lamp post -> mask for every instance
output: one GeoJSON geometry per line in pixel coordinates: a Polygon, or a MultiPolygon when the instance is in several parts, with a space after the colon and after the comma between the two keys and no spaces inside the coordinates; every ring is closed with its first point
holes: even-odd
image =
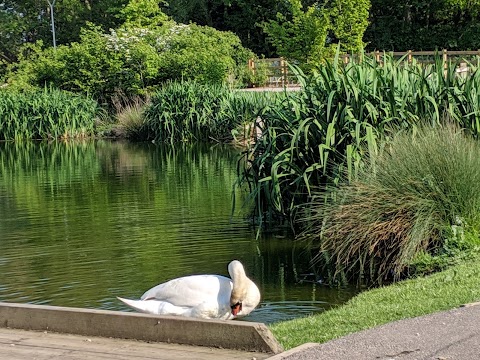
{"type": "Polygon", "coordinates": [[[53,46],[55,50],[56,48],[56,39],[55,34],[54,15],[54,7],[56,0],[50,1],[51,0],[47,0],[48,3],[50,7],[51,23],[51,27],[53,39],[53,46]]]}

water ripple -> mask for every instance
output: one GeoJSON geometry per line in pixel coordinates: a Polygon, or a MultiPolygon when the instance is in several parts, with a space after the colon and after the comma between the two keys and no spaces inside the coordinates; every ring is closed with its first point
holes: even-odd
{"type": "Polygon", "coordinates": [[[257,240],[254,229],[240,216],[231,217],[231,191],[235,176],[236,158],[227,149],[211,148],[197,148],[176,150],[143,144],[130,144],[102,142],[88,142],[79,144],[39,143],[19,145],[0,143],[0,162],[8,165],[0,169],[0,301],[126,310],[115,296],[139,297],[146,289],[175,277],[198,273],[227,274],[227,263],[233,259],[240,259],[245,265],[248,273],[262,291],[262,304],[248,319],[269,323],[311,314],[347,300],[354,292],[342,294],[336,290],[326,290],[313,284],[299,284],[296,275],[307,269],[308,259],[293,247],[291,239],[268,237],[257,240]]]}

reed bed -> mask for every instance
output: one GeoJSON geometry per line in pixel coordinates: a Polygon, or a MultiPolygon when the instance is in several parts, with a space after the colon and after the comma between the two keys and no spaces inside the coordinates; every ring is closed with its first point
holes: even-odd
{"type": "Polygon", "coordinates": [[[457,76],[454,63],[444,69],[440,58],[431,65],[411,64],[386,56],[381,64],[372,59],[366,58],[360,63],[341,64],[338,58],[321,66],[309,76],[295,68],[302,90],[297,93],[289,93],[282,99],[278,99],[274,105],[263,110],[258,125],[262,134],[252,150],[244,154],[237,183],[241,186],[248,185],[256,216],[262,221],[286,219],[295,226],[298,210],[311,200],[312,189],[323,189],[328,185],[338,183],[346,170],[349,179],[355,178],[366,154],[376,152],[385,139],[392,138],[394,133],[415,127],[424,123],[439,125],[446,116],[476,137],[480,132],[480,73],[475,65],[471,64],[471,72],[467,77],[457,76]]]}
{"type": "Polygon", "coordinates": [[[233,140],[236,129],[244,123],[254,121],[261,109],[274,100],[277,94],[255,93],[235,91],[221,85],[207,85],[196,82],[173,82],[164,85],[151,99],[151,106],[146,109],[144,126],[140,130],[148,140],[173,143],[178,142],[210,141],[219,142],[228,142],[233,140]]]}
{"type": "Polygon", "coordinates": [[[320,250],[316,259],[324,268],[330,270],[330,278],[379,283],[391,279],[399,279],[408,272],[415,271],[419,264],[428,258],[427,271],[435,270],[459,252],[474,249],[480,245],[480,143],[454,125],[418,128],[415,132],[398,133],[386,148],[375,155],[370,154],[367,164],[359,173],[357,179],[350,182],[345,179],[336,187],[317,195],[309,205],[308,228],[302,233],[301,238],[309,241],[320,250]]]}
{"type": "Polygon", "coordinates": [[[0,140],[17,140],[75,138],[94,135],[95,120],[99,113],[99,108],[97,102],[82,96],[72,94],[58,90],[46,90],[22,93],[4,90],[0,92],[0,140]]]}

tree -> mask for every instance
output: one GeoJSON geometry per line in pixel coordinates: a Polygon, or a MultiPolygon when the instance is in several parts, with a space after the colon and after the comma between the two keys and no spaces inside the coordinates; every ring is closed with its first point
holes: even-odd
{"type": "Polygon", "coordinates": [[[130,0],[128,4],[121,10],[121,14],[124,16],[125,22],[124,26],[135,27],[152,27],[161,26],[163,22],[167,21],[168,17],[161,9],[157,0],[130,0]]]}
{"type": "Polygon", "coordinates": [[[307,66],[318,63],[327,56],[332,54],[332,49],[338,42],[342,51],[360,51],[364,46],[362,39],[368,24],[368,19],[370,4],[370,0],[336,0],[326,1],[322,3],[316,2],[308,6],[305,11],[301,0],[287,0],[290,6],[288,15],[277,13],[277,18],[264,23],[263,29],[268,35],[269,41],[276,47],[278,54],[288,59],[297,61],[307,66]]]}
{"type": "MultiPolygon", "coordinates": [[[[41,40],[44,44],[52,44],[51,22],[50,15],[50,7],[47,0],[3,0],[0,4],[0,77],[5,69],[5,65],[16,61],[18,52],[21,46],[27,43],[34,43],[41,40]]],[[[117,28],[124,20],[123,16],[120,11],[128,2],[128,0],[107,0],[97,1],[87,0],[83,1],[73,0],[56,0],[55,5],[55,27],[57,44],[67,44],[80,40],[80,29],[90,22],[100,26],[104,29],[117,28]]]]}
{"type": "Polygon", "coordinates": [[[330,26],[330,32],[333,43],[338,42],[342,51],[353,52],[358,52],[364,48],[363,36],[367,28],[370,6],[370,0],[333,0],[330,2],[326,2],[324,8],[329,18],[330,26]]]}
{"type": "Polygon", "coordinates": [[[445,48],[455,50],[480,49],[480,0],[445,0],[441,1],[427,0],[409,0],[405,1],[385,0],[372,0],[371,23],[365,34],[365,39],[368,45],[368,49],[393,50],[403,51],[408,50],[431,50],[445,48]]]}
{"type": "Polygon", "coordinates": [[[297,61],[307,66],[312,63],[316,63],[321,60],[323,50],[325,46],[329,27],[329,20],[322,8],[316,4],[309,6],[304,12],[301,0],[289,0],[291,16],[289,17],[281,13],[277,13],[277,19],[264,23],[264,31],[268,34],[268,39],[275,47],[279,55],[289,59],[297,61]]]}
{"type": "Polygon", "coordinates": [[[24,26],[21,15],[15,11],[9,2],[6,1],[0,4],[0,60],[1,61],[12,62],[15,58],[15,54],[22,43],[22,34],[24,31],[24,26]]]}
{"type": "Polygon", "coordinates": [[[202,25],[213,27],[219,30],[234,32],[241,40],[243,45],[258,54],[262,54],[268,57],[275,55],[275,51],[267,40],[267,36],[263,31],[261,24],[268,21],[276,18],[276,14],[285,12],[288,5],[285,1],[271,0],[170,0],[163,5],[162,9],[177,22],[186,23],[192,22],[202,25]]]}

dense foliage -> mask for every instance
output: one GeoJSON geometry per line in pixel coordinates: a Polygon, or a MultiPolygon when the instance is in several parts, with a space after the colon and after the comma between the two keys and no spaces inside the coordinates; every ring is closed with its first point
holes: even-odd
{"type": "MultiPolygon", "coordinates": [[[[207,0],[157,2],[153,0],[106,0],[98,2],[79,2],[72,0],[55,1],[54,12],[57,45],[82,44],[93,29],[100,34],[112,34],[110,29],[115,29],[116,34],[133,40],[146,29],[157,32],[148,39],[143,37],[138,45],[129,44],[133,60],[140,69],[140,75],[129,74],[127,85],[136,88],[154,83],[165,74],[155,74],[153,69],[161,61],[165,68],[175,64],[171,72],[178,78],[191,78],[193,74],[183,74],[191,68],[193,72],[211,70],[215,73],[222,69],[211,69],[205,58],[206,54],[222,55],[218,61],[220,68],[232,70],[232,59],[225,60],[234,52],[234,60],[237,70],[241,61],[254,55],[240,50],[241,55],[234,50],[244,46],[253,50],[256,54],[270,57],[280,55],[303,64],[314,64],[331,55],[333,44],[340,44],[342,51],[355,52],[365,47],[369,50],[431,50],[445,48],[455,50],[480,49],[480,2],[459,0],[428,2],[417,0],[403,2],[371,0],[335,0],[331,1],[297,0],[274,1],[270,0],[207,0]],[[161,60],[156,59],[163,50],[153,43],[155,37],[167,36],[166,29],[178,27],[192,22],[199,24],[186,27],[195,34],[179,35],[177,53],[161,60]],[[232,32],[239,37],[234,39],[232,34],[216,32],[212,29],[232,32]],[[198,53],[200,60],[199,66],[193,61],[198,53]],[[129,31],[124,30],[125,24],[129,24],[129,31]],[[200,45],[206,42],[205,52],[200,45]],[[225,47],[220,46],[219,42],[226,42],[225,47]]],[[[33,44],[40,40],[46,50],[47,62],[57,63],[39,71],[55,72],[66,58],[54,59],[47,49],[52,46],[51,11],[47,0],[35,1],[29,0],[15,1],[7,0],[0,4],[0,80],[6,81],[7,66],[20,59],[25,61],[25,44],[33,44]]],[[[116,61],[125,54],[107,54],[114,58],[111,64],[98,63],[105,68],[112,65],[114,77],[123,77],[128,74],[118,74],[116,61]]],[[[103,57],[95,51],[80,50],[89,57],[103,57]]],[[[101,46],[102,41],[97,38],[93,48],[101,46]]],[[[79,68],[82,77],[90,68],[79,68]]],[[[123,86],[124,80],[112,86],[123,86]]],[[[100,82],[113,80],[100,78],[100,82]]],[[[213,77],[218,78],[218,72],[213,77]]]]}
{"type": "Polygon", "coordinates": [[[365,41],[368,45],[368,49],[405,51],[409,49],[414,50],[431,50],[444,48],[454,50],[475,50],[480,48],[480,1],[476,0],[469,1],[461,0],[430,1],[418,0],[401,1],[389,0],[372,0],[372,7],[370,15],[370,25],[365,34],[365,41]]]}
{"type": "Polygon", "coordinates": [[[334,45],[339,44],[342,51],[355,52],[362,50],[364,46],[362,39],[367,26],[370,4],[369,0],[358,1],[352,0],[337,0],[321,4],[315,3],[309,7],[304,7],[301,0],[288,0],[288,14],[277,13],[276,19],[263,23],[263,28],[267,35],[270,42],[275,46],[278,54],[290,60],[294,60],[303,65],[317,64],[327,57],[331,56],[334,45]]]}
{"type": "Polygon", "coordinates": [[[262,137],[256,143],[252,154],[247,154],[249,160],[240,175],[241,182],[250,184],[257,214],[269,218],[281,217],[289,219],[293,222],[298,209],[309,200],[313,189],[337,182],[342,176],[343,168],[347,169],[349,176],[353,178],[365,153],[375,151],[380,140],[389,136],[399,128],[408,128],[425,121],[437,125],[445,114],[460,126],[475,135],[480,133],[480,99],[477,95],[480,88],[480,72],[474,67],[472,74],[464,78],[456,75],[453,63],[445,73],[441,62],[426,66],[411,64],[400,65],[387,56],[382,66],[369,58],[358,64],[352,63],[344,66],[336,62],[328,62],[308,76],[300,73],[299,78],[304,91],[288,94],[286,99],[265,110],[262,114],[262,137]]]}
{"type": "MultiPolygon", "coordinates": [[[[81,41],[82,28],[86,28],[88,23],[94,24],[105,34],[129,21],[142,28],[152,24],[152,14],[159,9],[163,17],[170,15],[175,22],[187,24],[193,23],[235,33],[241,40],[242,45],[253,50],[256,54],[265,56],[288,55],[296,59],[316,56],[316,51],[332,43],[340,43],[344,51],[356,51],[365,44],[369,50],[430,50],[445,48],[455,50],[480,49],[480,2],[460,0],[433,1],[413,0],[402,2],[390,0],[335,0],[331,1],[297,0],[197,0],[191,1],[179,0],[165,1],[139,0],[108,0],[79,2],[75,0],[55,1],[54,12],[57,45],[66,45],[81,41]],[[300,57],[296,54],[303,46],[305,51],[300,57]]],[[[22,0],[18,1],[6,0],[0,3],[0,76],[6,72],[6,64],[16,62],[22,45],[42,41],[45,46],[52,46],[51,11],[47,0],[22,0]]]]}
{"type": "Polygon", "coordinates": [[[276,56],[276,50],[266,38],[266,35],[260,26],[263,22],[275,19],[277,13],[283,13],[287,10],[288,2],[275,0],[172,0],[162,7],[166,13],[170,15],[177,21],[183,23],[188,23],[191,21],[203,25],[209,26],[221,30],[234,32],[241,40],[243,45],[258,54],[262,54],[268,57],[276,56]]]}
{"type": "Polygon", "coordinates": [[[268,35],[268,39],[275,47],[279,55],[307,66],[312,63],[317,63],[322,59],[329,27],[329,19],[326,13],[315,5],[313,5],[304,10],[300,0],[289,0],[291,16],[290,20],[285,14],[278,13],[276,19],[265,23],[264,30],[268,35]]]}
{"type": "Polygon", "coordinates": [[[45,90],[33,92],[20,93],[0,91],[0,140],[45,139],[71,138],[89,136],[93,135],[96,118],[99,110],[98,105],[95,101],[84,97],[56,90],[45,90]]]}
{"type": "Polygon", "coordinates": [[[184,82],[180,83],[168,83],[152,97],[150,106],[145,111],[145,124],[138,130],[138,134],[132,134],[132,137],[163,142],[172,142],[214,141],[221,142],[231,141],[235,139],[244,140],[243,125],[254,122],[261,109],[265,107],[276,98],[276,94],[232,91],[227,86],[215,85],[206,86],[196,82],[184,82]]]}
{"type": "MultiPolygon", "coordinates": [[[[41,40],[46,44],[52,44],[50,7],[47,0],[5,0],[0,3],[0,57],[9,61],[14,61],[20,46],[25,42],[35,42],[41,40]]],[[[124,20],[120,10],[127,4],[128,0],[79,1],[73,0],[55,1],[54,12],[57,44],[67,44],[79,40],[80,30],[88,22],[92,22],[106,30],[118,27],[124,20]]]]}
{"type": "Polygon", "coordinates": [[[100,28],[93,25],[83,30],[79,42],[60,46],[56,50],[50,47],[45,48],[38,44],[24,49],[19,62],[10,69],[9,78],[10,87],[17,88],[52,86],[65,90],[88,94],[102,101],[107,101],[118,92],[122,92],[126,97],[150,92],[167,80],[193,79],[208,83],[219,83],[241,79],[241,72],[246,70],[247,59],[254,55],[240,45],[240,40],[233,34],[218,31],[212,28],[202,27],[194,24],[186,25],[177,24],[171,21],[163,21],[162,26],[144,27],[133,26],[129,23],[117,30],[111,30],[109,34],[104,34],[100,28]]]}

